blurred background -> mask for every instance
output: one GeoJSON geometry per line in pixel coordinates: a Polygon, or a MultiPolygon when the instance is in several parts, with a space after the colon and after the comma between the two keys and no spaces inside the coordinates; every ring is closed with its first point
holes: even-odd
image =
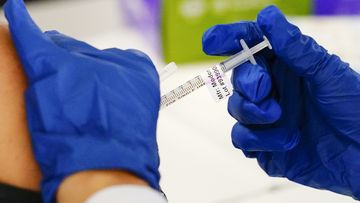
{"type": "MultiPolygon", "coordinates": [[[[304,33],[312,36],[332,53],[339,55],[355,69],[360,71],[360,52],[357,48],[360,31],[360,0],[162,0],[34,0],[27,2],[31,15],[43,30],[56,30],[87,42],[99,48],[115,47],[124,49],[131,48],[139,49],[149,54],[158,68],[162,68],[167,62],[174,61],[178,63],[180,68],[175,75],[162,84],[162,92],[169,90],[206,69],[219,59],[205,56],[201,50],[201,35],[208,27],[220,23],[228,23],[243,20],[254,20],[258,11],[267,5],[276,4],[289,16],[291,21],[299,26],[304,33]]],[[[161,160],[162,186],[170,203],[243,203],[284,202],[301,203],[305,202],[350,203],[355,201],[350,198],[325,191],[316,190],[293,183],[283,179],[267,177],[254,160],[245,159],[241,151],[232,148],[230,133],[235,121],[227,113],[226,102],[214,103],[205,88],[162,111],[159,119],[158,136],[161,160]]]]}

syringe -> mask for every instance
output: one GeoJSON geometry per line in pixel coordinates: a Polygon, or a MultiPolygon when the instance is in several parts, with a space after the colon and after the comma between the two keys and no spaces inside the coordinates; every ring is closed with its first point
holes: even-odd
{"type": "Polygon", "coordinates": [[[212,68],[208,70],[205,74],[197,76],[164,95],[161,98],[161,110],[167,107],[195,91],[196,90],[208,84],[210,89],[213,89],[213,95],[220,97],[216,100],[221,100],[225,96],[229,95],[227,92],[229,91],[224,81],[225,73],[235,68],[248,61],[249,61],[253,64],[256,64],[256,61],[253,55],[266,48],[272,49],[271,45],[267,38],[264,35],[264,41],[258,44],[250,49],[244,40],[240,40],[240,43],[243,49],[242,51],[232,56],[226,60],[216,65],[212,68]]]}

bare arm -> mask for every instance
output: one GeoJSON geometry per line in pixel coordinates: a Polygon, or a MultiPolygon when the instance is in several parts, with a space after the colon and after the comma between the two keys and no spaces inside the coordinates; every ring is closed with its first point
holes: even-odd
{"type": "Polygon", "coordinates": [[[63,181],[58,191],[57,198],[57,203],[82,203],[95,193],[103,189],[116,185],[134,185],[147,186],[146,182],[129,173],[120,171],[90,171],[86,172],[82,172],[71,176],[63,181]]]}
{"type": "Polygon", "coordinates": [[[31,152],[31,146],[26,124],[24,98],[23,96],[27,83],[25,78],[14,48],[6,25],[0,25],[0,110],[1,114],[0,119],[0,182],[18,187],[35,191],[39,191],[39,184],[41,177],[41,173],[31,152]]]}

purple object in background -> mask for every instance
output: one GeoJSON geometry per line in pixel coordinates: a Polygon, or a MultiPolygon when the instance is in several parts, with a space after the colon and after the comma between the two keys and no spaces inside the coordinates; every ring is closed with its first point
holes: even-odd
{"type": "Polygon", "coordinates": [[[359,15],[360,13],[360,0],[314,0],[314,8],[315,14],[320,15],[359,15]]]}
{"type": "Polygon", "coordinates": [[[127,21],[132,25],[140,26],[142,27],[146,27],[156,25],[159,23],[160,13],[160,0],[130,0],[132,1],[126,0],[121,0],[122,5],[124,9],[127,21]]]}
{"type": "Polygon", "coordinates": [[[137,29],[141,31],[148,43],[152,45],[158,53],[161,53],[160,31],[161,21],[161,0],[120,0],[123,9],[123,13],[128,25],[132,26],[137,29]]]}

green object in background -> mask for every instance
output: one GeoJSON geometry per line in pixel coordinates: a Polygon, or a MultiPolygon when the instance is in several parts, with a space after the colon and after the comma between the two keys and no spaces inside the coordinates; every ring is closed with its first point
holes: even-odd
{"type": "Polygon", "coordinates": [[[205,31],[213,25],[236,22],[244,20],[255,20],[258,12],[265,7],[269,5],[277,5],[285,14],[294,15],[306,15],[311,14],[312,8],[312,0],[163,0],[162,17],[162,40],[164,57],[166,62],[175,61],[179,63],[193,62],[210,59],[214,60],[214,58],[205,55],[202,51],[202,36],[205,31]]]}

